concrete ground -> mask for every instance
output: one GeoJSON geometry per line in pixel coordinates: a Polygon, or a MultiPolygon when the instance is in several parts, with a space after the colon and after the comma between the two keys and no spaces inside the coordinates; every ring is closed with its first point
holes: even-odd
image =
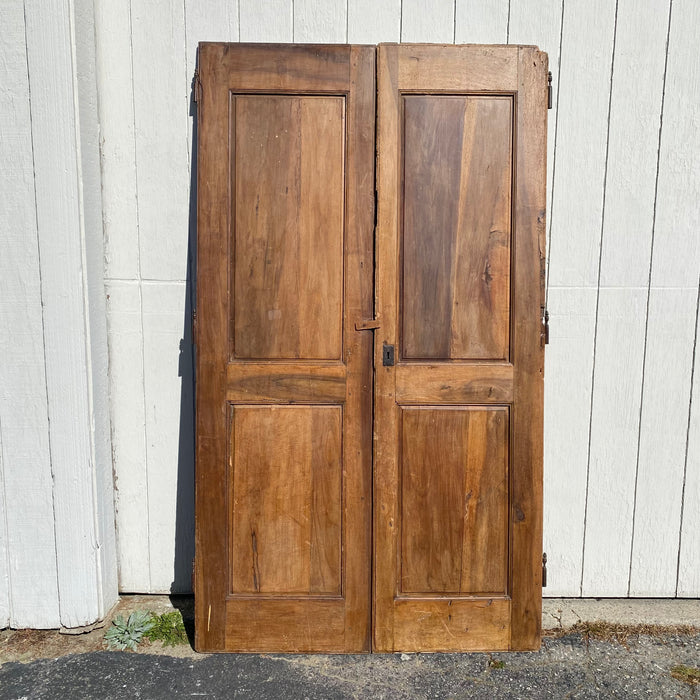
{"type": "MultiPolygon", "coordinates": [[[[56,631],[0,631],[0,698],[14,700],[40,698],[98,699],[125,698],[283,698],[287,700],[351,698],[591,698],[700,698],[700,685],[693,683],[694,670],[700,668],[700,601],[586,600],[545,599],[543,617],[544,634],[542,649],[537,653],[348,655],[196,654],[188,644],[172,648],[142,645],[136,653],[103,651],[104,628],[80,635],[60,634],[56,631]]],[[[144,596],[124,596],[117,612],[127,612],[137,609],[164,612],[175,606],[182,611],[188,627],[191,620],[191,599],[144,596]]]]}

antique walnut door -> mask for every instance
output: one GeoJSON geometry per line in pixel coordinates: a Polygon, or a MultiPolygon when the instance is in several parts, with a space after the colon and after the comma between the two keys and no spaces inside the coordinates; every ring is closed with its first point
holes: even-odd
{"type": "Polygon", "coordinates": [[[538,648],[540,631],[542,404],[542,262],[544,255],[546,55],[531,47],[384,45],[375,47],[201,44],[199,53],[198,126],[199,130],[197,332],[196,647],[203,651],[367,651],[538,648]],[[375,184],[375,94],[377,98],[377,176],[375,184]]]}
{"type": "Polygon", "coordinates": [[[375,650],[534,649],[540,645],[541,587],[541,490],[543,371],[541,266],[544,256],[546,81],[546,55],[531,47],[381,45],[378,52],[378,131],[377,322],[375,354],[374,561],[373,641],[375,650]]]}
{"type": "Polygon", "coordinates": [[[372,335],[362,325],[373,314],[373,255],[375,55],[374,47],[202,44],[199,51],[198,122],[197,439],[196,527],[196,645],[198,650],[363,651],[370,646],[372,335]]]}

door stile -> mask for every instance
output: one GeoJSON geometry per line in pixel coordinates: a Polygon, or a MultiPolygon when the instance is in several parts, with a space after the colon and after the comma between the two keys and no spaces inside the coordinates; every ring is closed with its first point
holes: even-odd
{"type": "Polygon", "coordinates": [[[517,150],[516,156],[514,237],[513,342],[513,363],[517,369],[515,373],[512,428],[511,554],[513,603],[510,647],[514,650],[528,650],[540,647],[542,598],[543,444],[544,367],[544,347],[541,322],[544,306],[544,279],[540,274],[544,269],[546,237],[546,197],[547,55],[534,47],[520,47],[518,59],[517,150]]]}

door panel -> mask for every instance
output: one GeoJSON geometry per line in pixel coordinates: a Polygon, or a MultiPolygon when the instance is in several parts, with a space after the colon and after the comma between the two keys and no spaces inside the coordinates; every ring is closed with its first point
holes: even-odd
{"type": "Polygon", "coordinates": [[[541,608],[541,507],[543,350],[540,342],[543,299],[539,272],[544,259],[546,56],[533,47],[458,47],[380,45],[378,56],[378,114],[377,341],[375,348],[374,572],[374,649],[417,651],[539,648],[541,608]],[[385,365],[383,347],[393,345],[397,364],[385,365]]]}
{"type": "Polygon", "coordinates": [[[426,407],[401,407],[401,567],[400,594],[505,595],[507,586],[508,434],[508,407],[481,407],[430,408],[426,407]]]}
{"type": "Polygon", "coordinates": [[[509,359],[509,322],[511,182],[512,98],[495,96],[405,95],[403,99],[404,125],[403,270],[401,307],[402,317],[402,359],[509,359]]]}
{"type": "Polygon", "coordinates": [[[196,567],[196,646],[201,651],[367,651],[370,639],[370,583],[372,360],[372,334],[355,328],[373,314],[373,210],[374,118],[374,49],[370,47],[281,46],[201,44],[199,54],[202,94],[199,102],[198,237],[196,567]]]}
{"type": "Polygon", "coordinates": [[[232,121],[234,209],[233,277],[233,356],[237,359],[341,359],[342,319],[345,96],[242,95],[232,97],[232,121]]]}
{"type": "Polygon", "coordinates": [[[340,406],[236,406],[233,410],[232,430],[231,529],[231,594],[265,593],[270,594],[341,595],[341,531],[342,469],[341,439],[342,413],[340,406]]]}

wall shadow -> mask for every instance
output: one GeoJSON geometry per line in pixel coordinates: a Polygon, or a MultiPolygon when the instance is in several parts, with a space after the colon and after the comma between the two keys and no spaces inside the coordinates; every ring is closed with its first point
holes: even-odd
{"type": "Polygon", "coordinates": [[[195,361],[192,330],[192,310],[195,306],[196,283],[197,171],[197,113],[194,98],[194,77],[190,99],[189,113],[193,118],[193,129],[191,153],[188,240],[186,278],[186,295],[182,337],[180,341],[178,371],[181,381],[180,414],[177,477],[175,537],[174,580],[171,585],[171,594],[188,594],[192,592],[192,566],[195,550],[195,522],[194,518],[195,488],[195,361]]]}

